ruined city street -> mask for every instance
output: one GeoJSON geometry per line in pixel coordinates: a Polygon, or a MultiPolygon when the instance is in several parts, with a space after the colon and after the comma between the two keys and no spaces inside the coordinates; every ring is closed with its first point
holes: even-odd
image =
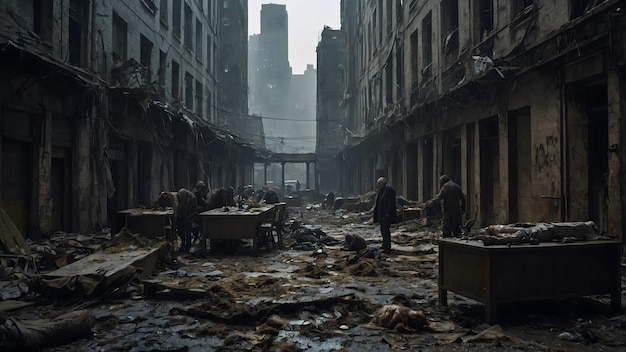
{"type": "MultiPolygon", "coordinates": [[[[347,212],[341,209],[334,214],[317,206],[289,209],[287,225],[296,230],[286,230],[284,241],[285,250],[260,247],[256,254],[249,243],[241,242],[234,253],[199,255],[196,242],[189,253],[176,252],[163,242],[122,232],[110,242],[105,234],[91,236],[59,234],[47,244],[50,250],[78,254],[80,248],[108,247],[104,253],[127,252],[159,247],[163,258],[153,265],[155,271],[127,281],[112,279],[109,287],[99,287],[89,296],[77,296],[80,279],[72,286],[65,282],[36,294],[24,288],[28,271],[1,280],[5,292],[19,281],[23,296],[2,302],[5,316],[25,331],[30,328],[35,339],[54,341],[45,351],[325,351],[376,351],[399,350],[448,351],[484,350],[541,351],[588,351],[623,350],[626,346],[626,316],[609,311],[609,296],[597,296],[501,305],[497,324],[485,323],[485,308],[481,303],[450,293],[447,307],[438,303],[438,240],[441,234],[437,223],[418,218],[392,226],[392,252],[380,252],[381,239],[376,225],[371,224],[371,212],[347,212]],[[344,249],[345,235],[359,235],[366,239],[369,251],[356,253],[344,249]],[[48,323],[67,313],[83,316],[82,322],[49,328],[48,323]],[[416,323],[407,318],[398,307],[407,307],[426,319],[416,323]],[[394,309],[399,318],[393,323],[384,315],[386,310],[394,309]],[[58,336],[45,337],[52,332],[58,336]]],[[[4,346],[8,346],[7,329],[5,323],[4,346]]],[[[42,245],[32,244],[33,250],[44,250],[42,245]]],[[[149,268],[151,264],[139,263],[138,267],[149,268]]]]}

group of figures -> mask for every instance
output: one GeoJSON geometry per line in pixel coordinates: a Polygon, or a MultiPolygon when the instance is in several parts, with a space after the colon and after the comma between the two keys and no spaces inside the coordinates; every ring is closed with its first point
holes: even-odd
{"type": "MultiPolygon", "coordinates": [[[[164,208],[171,207],[174,214],[174,228],[181,240],[180,250],[186,252],[190,250],[193,241],[200,237],[201,222],[199,220],[198,214],[210,210],[221,208],[227,206],[237,206],[237,197],[240,203],[255,193],[251,186],[246,186],[246,190],[235,197],[235,195],[233,187],[222,187],[214,189],[209,194],[209,189],[203,181],[198,181],[193,191],[182,188],[176,192],[165,191],[160,194],[158,199],[155,204],[155,208],[164,208]]],[[[279,203],[279,197],[273,189],[257,191],[257,197],[260,193],[259,202],[264,201],[269,204],[279,203]]]]}
{"type": "MultiPolygon", "coordinates": [[[[427,202],[427,204],[437,204],[441,206],[442,218],[442,230],[444,238],[460,236],[462,229],[461,224],[466,205],[466,199],[461,187],[450,179],[447,175],[442,175],[439,180],[440,190],[438,194],[432,199],[427,202]]],[[[395,190],[387,184],[386,178],[380,177],[377,181],[377,194],[373,217],[374,217],[374,223],[379,223],[382,239],[382,251],[391,251],[391,238],[390,227],[392,223],[396,222],[396,202],[397,202],[395,190]]]]}

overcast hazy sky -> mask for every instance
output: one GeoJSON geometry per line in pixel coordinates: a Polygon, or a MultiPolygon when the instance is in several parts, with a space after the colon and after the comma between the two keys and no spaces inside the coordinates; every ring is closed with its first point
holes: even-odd
{"type": "Polygon", "coordinates": [[[316,66],[316,49],[322,29],[326,25],[334,29],[340,29],[340,0],[249,0],[249,34],[256,34],[260,33],[260,17],[261,5],[269,3],[280,4],[285,4],[287,9],[289,25],[289,60],[294,74],[301,74],[306,68],[307,63],[316,66]]]}

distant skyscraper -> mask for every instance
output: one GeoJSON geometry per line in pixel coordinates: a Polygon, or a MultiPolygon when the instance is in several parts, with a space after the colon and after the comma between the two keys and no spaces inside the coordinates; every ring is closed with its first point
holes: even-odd
{"type": "Polygon", "coordinates": [[[343,146],[343,134],[340,121],[341,116],[340,105],[343,98],[343,65],[344,61],[343,34],[342,30],[334,30],[325,26],[317,50],[317,139],[316,152],[318,159],[319,189],[323,192],[340,190],[339,178],[339,166],[336,160],[336,155],[343,146]]]}
{"type": "Polygon", "coordinates": [[[249,100],[250,113],[268,117],[263,120],[266,142],[266,146],[271,150],[278,152],[294,152],[288,144],[294,142],[285,134],[289,132],[288,119],[290,115],[290,101],[289,97],[291,76],[291,70],[288,59],[288,17],[285,5],[271,4],[263,4],[261,11],[261,33],[250,37],[249,44],[250,62],[249,81],[250,93],[249,100]]]}

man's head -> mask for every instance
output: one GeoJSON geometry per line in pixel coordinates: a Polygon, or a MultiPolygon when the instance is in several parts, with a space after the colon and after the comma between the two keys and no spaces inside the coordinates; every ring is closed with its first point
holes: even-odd
{"type": "Polygon", "coordinates": [[[207,191],[207,188],[204,182],[199,180],[195,186],[195,187],[197,191],[203,192],[207,191]]]}
{"type": "Polygon", "coordinates": [[[446,175],[442,175],[439,179],[439,185],[442,186],[449,181],[450,181],[450,178],[446,175]]]}
{"type": "Polygon", "coordinates": [[[387,182],[387,181],[385,177],[380,177],[377,179],[376,188],[378,190],[379,190],[386,186],[387,182]]]}

